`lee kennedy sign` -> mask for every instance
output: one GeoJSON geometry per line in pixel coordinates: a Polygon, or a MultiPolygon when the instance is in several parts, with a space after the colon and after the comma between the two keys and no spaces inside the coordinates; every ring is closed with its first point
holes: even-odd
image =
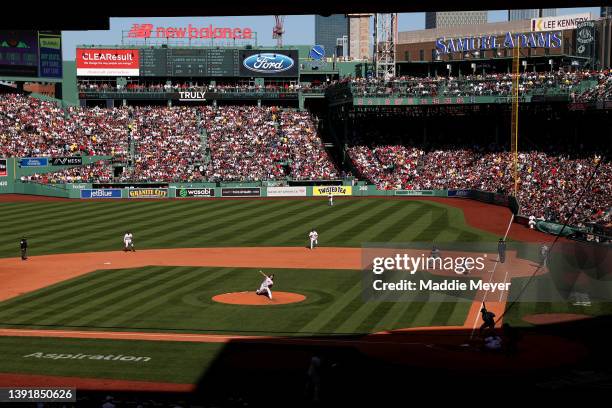
{"type": "Polygon", "coordinates": [[[298,75],[298,54],[296,50],[289,50],[277,51],[273,50],[265,51],[246,50],[240,52],[240,75],[249,77],[264,76],[270,76],[289,77],[298,75]]]}
{"type": "Polygon", "coordinates": [[[438,38],[435,43],[436,51],[440,54],[445,54],[457,52],[466,52],[501,49],[513,49],[518,45],[521,49],[528,48],[560,48],[562,41],[562,32],[550,32],[522,33],[516,34],[509,32],[505,34],[503,39],[499,39],[497,35],[490,35],[470,37],[446,38],[438,38]]]}

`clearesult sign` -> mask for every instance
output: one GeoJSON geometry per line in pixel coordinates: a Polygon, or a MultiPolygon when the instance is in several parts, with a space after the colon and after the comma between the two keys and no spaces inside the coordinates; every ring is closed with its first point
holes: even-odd
{"type": "Polygon", "coordinates": [[[176,198],[198,198],[207,197],[207,198],[215,196],[215,188],[180,188],[176,190],[176,198]]]}
{"type": "Polygon", "coordinates": [[[144,188],[142,189],[130,189],[128,192],[128,197],[131,198],[155,198],[155,199],[168,197],[168,188],[144,188]]]}
{"type": "Polygon", "coordinates": [[[57,157],[51,158],[50,164],[53,166],[68,165],[81,165],[83,164],[83,160],[81,156],[75,156],[71,157],[57,157]]]}
{"type": "Polygon", "coordinates": [[[591,19],[591,13],[581,13],[579,14],[569,15],[550,17],[531,19],[531,30],[535,32],[565,30],[576,29],[580,23],[591,19]]]}
{"type": "Polygon", "coordinates": [[[121,189],[80,189],[80,197],[83,199],[105,199],[122,198],[121,189]]]}
{"type": "Polygon", "coordinates": [[[306,187],[301,187],[298,186],[294,187],[267,187],[267,197],[302,197],[306,196],[307,191],[306,187]]]}
{"type": "Polygon", "coordinates": [[[226,188],[221,188],[221,195],[224,197],[259,197],[261,193],[259,187],[230,187],[226,188]]]}
{"type": "Polygon", "coordinates": [[[84,49],[78,48],[76,53],[77,75],[80,76],[138,76],[140,71],[139,50],[135,49],[84,49]]]}
{"type": "Polygon", "coordinates": [[[313,196],[325,196],[329,195],[340,196],[352,196],[352,186],[314,186],[313,189],[313,196]]]}
{"type": "Polygon", "coordinates": [[[0,159],[0,177],[6,177],[7,175],[7,160],[5,159],[0,159]]]}

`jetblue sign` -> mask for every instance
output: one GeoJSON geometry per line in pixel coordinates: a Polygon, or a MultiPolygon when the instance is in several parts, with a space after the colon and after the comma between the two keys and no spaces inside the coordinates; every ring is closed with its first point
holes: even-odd
{"type": "Polygon", "coordinates": [[[122,197],[121,190],[119,189],[81,189],[80,194],[81,198],[86,199],[101,199],[120,198],[122,197]]]}
{"type": "Polygon", "coordinates": [[[470,37],[446,38],[438,38],[434,44],[439,55],[458,52],[467,52],[502,49],[512,49],[519,45],[521,49],[523,48],[560,48],[562,43],[562,32],[543,32],[519,34],[515,34],[508,32],[503,38],[493,35],[470,37]]]}
{"type": "Polygon", "coordinates": [[[241,51],[240,56],[242,62],[240,66],[240,75],[252,77],[263,76],[277,76],[282,77],[297,76],[298,72],[297,62],[298,56],[296,50],[270,51],[254,51],[241,51]]]}

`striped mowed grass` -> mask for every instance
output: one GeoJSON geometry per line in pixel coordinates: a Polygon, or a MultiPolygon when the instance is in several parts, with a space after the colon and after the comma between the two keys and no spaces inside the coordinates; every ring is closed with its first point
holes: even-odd
{"type": "Polygon", "coordinates": [[[308,297],[305,301],[293,304],[249,307],[216,303],[210,299],[220,293],[256,290],[261,279],[257,269],[243,268],[172,267],[155,266],[135,269],[100,270],[81,277],[59,283],[0,303],[0,327],[88,330],[223,333],[258,335],[339,335],[362,334],[415,326],[462,325],[471,303],[450,298],[430,303],[425,298],[410,302],[365,302],[362,296],[361,272],[352,270],[270,269],[275,275],[275,288],[285,291],[302,293],[308,297]]]}
{"type": "MultiPolygon", "coordinates": [[[[222,293],[256,289],[261,281],[256,270],[245,268],[200,268],[156,266],[136,269],[98,271],[0,303],[0,325],[4,327],[72,328],[85,329],[237,333],[271,335],[349,334],[374,332],[414,326],[462,325],[470,302],[426,302],[363,302],[359,272],[342,270],[278,270],[276,290],[303,293],[308,301],[296,304],[268,307],[244,307],[218,304],[211,301],[212,296],[222,293]]],[[[328,207],[325,200],[276,199],[272,200],[73,201],[51,202],[0,203],[3,233],[0,237],[0,258],[18,255],[18,238],[25,235],[29,239],[31,255],[75,252],[116,250],[121,248],[123,235],[127,229],[133,231],[137,248],[207,247],[218,246],[305,246],[308,232],[314,227],[318,230],[320,246],[358,247],[367,242],[388,242],[433,241],[440,242],[496,240],[495,236],[467,226],[461,210],[434,202],[399,199],[339,199],[334,207],[328,207]]]]}
{"type": "Polygon", "coordinates": [[[339,199],[334,207],[327,207],[325,200],[228,200],[108,201],[83,201],[0,203],[0,229],[0,257],[19,256],[18,244],[20,237],[27,236],[31,255],[117,250],[121,248],[123,235],[129,228],[133,233],[137,248],[165,248],[231,246],[305,246],[310,228],[316,228],[319,233],[319,245],[324,246],[358,247],[367,242],[408,242],[412,241],[465,242],[497,239],[493,235],[470,227],[466,224],[461,210],[433,202],[398,199],[339,199]]]}

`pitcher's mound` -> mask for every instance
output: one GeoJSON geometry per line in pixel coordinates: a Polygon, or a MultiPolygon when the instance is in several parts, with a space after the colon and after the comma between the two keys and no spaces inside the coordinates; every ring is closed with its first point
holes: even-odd
{"type": "Polygon", "coordinates": [[[307,298],[303,295],[296,293],[273,291],[272,295],[274,299],[270,299],[266,296],[256,294],[255,291],[247,291],[243,292],[239,292],[227,293],[214,296],[211,300],[221,303],[240,305],[275,305],[295,303],[304,301],[307,298]]]}
{"type": "Polygon", "coordinates": [[[579,314],[559,313],[550,313],[548,314],[536,314],[524,316],[522,319],[527,322],[536,325],[551,324],[560,323],[588,319],[592,317],[588,315],[579,314]]]}

